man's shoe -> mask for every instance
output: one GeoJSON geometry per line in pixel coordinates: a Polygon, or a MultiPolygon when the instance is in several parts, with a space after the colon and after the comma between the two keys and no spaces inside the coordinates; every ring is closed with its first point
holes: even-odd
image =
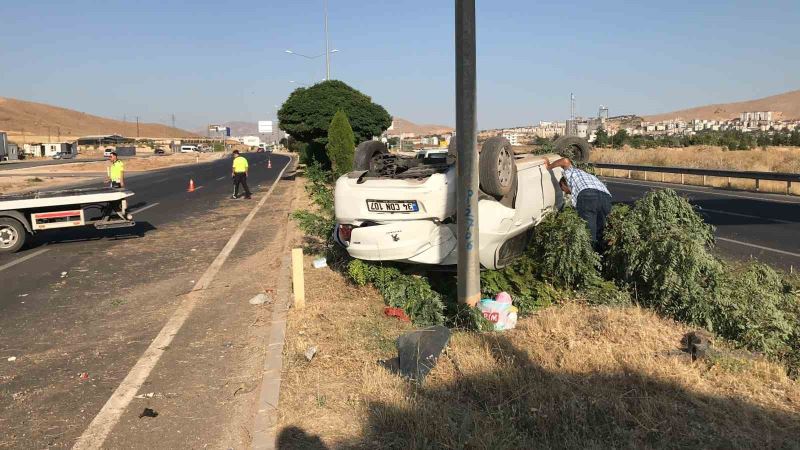
{"type": "Polygon", "coordinates": [[[235,195],[233,195],[232,194],[231,199],[238,199],[239,197],[235,195]]]}

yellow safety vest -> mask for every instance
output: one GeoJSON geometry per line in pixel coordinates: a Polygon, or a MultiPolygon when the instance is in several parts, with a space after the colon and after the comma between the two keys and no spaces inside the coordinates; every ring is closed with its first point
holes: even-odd
{"type": "Polygon", "coordinates": [[[111,165],[108,170],[109,177],[112,181],[116,182],[120,182],[122,178],[124,170],[124,165],[122,161],[118,160],[111,165]]]}
{"type": "Polygon", "coordinates": [[[249,165],[247,159],[238,155],[237,157],[233,159],[233,173],[243,173],[247,172],[249,165]]]}

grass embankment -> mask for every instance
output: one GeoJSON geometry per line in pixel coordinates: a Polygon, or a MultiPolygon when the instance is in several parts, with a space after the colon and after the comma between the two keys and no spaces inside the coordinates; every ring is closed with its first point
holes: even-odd
{"type": "Polygon", "coordinates": [[[637,307],[611,308],[569,303],[549,308],[519,321],[517,329],[502,333],[455,332],[448,349],[421,388],[410,384],[377,365],[377,361],[395,356],[394,339],[412,326],[383,315],[383,299],[373,288],[358,288],[330,269],[306,270],[307,308],[289,312],[280,404],[279,448],[305,448],[322,443],[330,447],[409,448],[582,448],[635,447],[792,448],[800,434],[800,386],[786,377],[783,368],[759,358],[729,355],[694,362],[679,348],[687,327],[637,307]],[[311,346],[318,346],[318,354],[309,363],[303,354],[311,346]]]}
{"type": "MultiPolygon", "coordinates": [[[[307,309],[290,311],[280,406],[279,445],[291,448],[324,444],[339,447],[423,448],[642,447],[792,448],[800,434],[800,386],[786,376],[786,367],[751,353],[733,350],[721,339],[709,357],[695,361],[681,350],[681,338],[690,328],[665,317],[672,317],[718,330],[742,347],[762,350],[776,358],[786,358],[793,328],[793,292],[764,266],[746,266],[740,278],[708,254],[708,230],[673,192],[651,196],[632,210],[617,210],[612,221],[612,251],[605,257],[628,269],[612,276],[633,290],[636,302],[654,310],[631,305],[631,297],[599,276],[599,262],[585,256],[588,236],[574,213],[560,214],[538,229],[530,254],[513,267],[483,278],[484,289],[513,291],[515,303],[530,316],[521,319],[516,330],[504,333],[455,332],[448,349],[422,387],[412,385],[383,369],[376,361],[395,356],[394,339],[412,326],[383,315],[384,302],[406,308],[394,282],[415,284],[391,274],[390,280],[372,281],[376,288],[355,286],[342,272],[325,269],[306,271],[307,309]],[[320,351],[309,363],[303,354],[313,345],[320,351]],[[578,250],[566,251],[561,246],[578,240],[578,250]],[[661,211],[659,221],[650,220],[653,211],[661,211]],[[614,304],[618,307],[592,306],[588,303],[614,304]]],[[[297,216],[301,225],[323,239],[332,218],[323,173],[311,169],[309,188],[321,214],[305,213],[297,216]]],[[[434,316],[411,309],[406,311],[414,321],[434,316]]],[[[350,270],[349,277],[359,284],[362,272],[350,270]]]]}
{"type": "MultiPolygon", "coordinates": [[[[730,151],[717,146],[693,146],[682,148],[661,147],[650,149],[636,149],[626,146],[621,149],[594,148],[591,159],[592,162],[700,168],[707,169],[800,173],[800,147],[770,147],[759,149],[730,151]]],[[[750,190],[755,190],[755,180],[730,179],[730,187],[727,178],[715,177],[707,177],[706,184],[710,186],[750,190]]],[[[786,182],[760,181],[759,191],[786,193],[786,182]]],[[[699,185],[703,183],[703,176],[684,175],[685,184],[699,185]]],[[[628,177],[628,171],[613,171],[603,169],[601,175],[621,177],[628,177]]],[[[664,182],[681,183],[681,175],[664,174],[664,182]]],[[[646,177],[652,181],[661,181],[662,174],[650,173],[646,177]]],[[[632,178],[645,180],[645,172],[632,172],[632,178]]],[[[793,185],[790,192],[800,196],[800,186],[793,185]]]]}

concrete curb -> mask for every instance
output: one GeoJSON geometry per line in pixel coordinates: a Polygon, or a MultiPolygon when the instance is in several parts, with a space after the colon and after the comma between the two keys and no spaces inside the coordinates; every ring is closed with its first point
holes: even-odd
{"type": "MultiPolygon", "coordinates": [[[[292,302],[292,294],[290,270],[291,266],[290,256],[287,251],[289,242],[287,225],[287,237],[284,248],[279,277],[276,288],[276,302],[272,311],[266,354],[262,371],[262,380],[253,421],[251,449],[260,450],[271,450],[276,448],[276,431],[278,420],[278,407],[281,381],[282,361],[282,356],[284,345],[287,314],[292,302]]],[[[288,172],[292,172],[297,166],[297,156],[293,155],[288,172]]]]}

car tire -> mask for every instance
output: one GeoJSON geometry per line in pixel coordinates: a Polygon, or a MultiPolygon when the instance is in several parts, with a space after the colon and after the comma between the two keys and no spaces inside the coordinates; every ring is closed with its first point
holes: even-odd
{"type": "Polygon", "coordinates": [[[497,197],[503,197],[510,193],[516,182],[517,173],[515,157],[509,141],[501,136],[495,136],[487,140],[481,148],[479,160],[479,177],[481,190],[487,194],[497,197]]]}
{"type": "Polygon", "coordinates": [[[388,150],[385,144],[379,141],[370,140],[360,143],[356,148],[354,160],[354,169],[359,170],[372,170],[372,161],[374,157],[383,154],[388,154],[388,150]]]}
{"type": "Polygon", "coordinates": [[[24,246],[28,235],[24,225],[17,220],[12,218],[2,217],[0,220],[0,253],[12,253],[17,251],[24,246]]]}
{"type": "Polygon", "coordinates": [[[557,153],[574,161],[581,162],[588,161],[593,147],[583,138],[572,136],[563,136],[556,140],[553,145],[555,153],[557,153]]]}

